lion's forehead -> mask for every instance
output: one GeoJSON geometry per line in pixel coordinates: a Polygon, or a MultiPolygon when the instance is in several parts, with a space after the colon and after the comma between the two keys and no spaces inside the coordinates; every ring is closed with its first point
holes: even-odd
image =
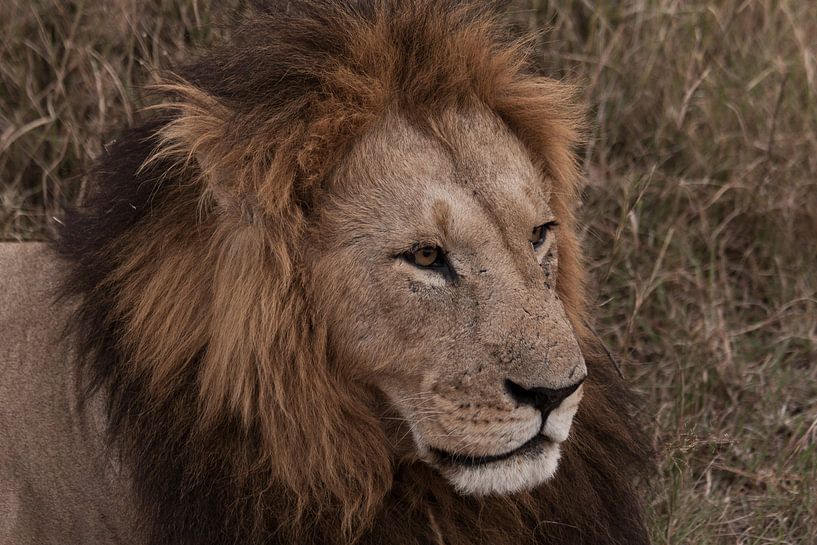
{"type": "MultiPolygon", "coordinates": [[[[449,229],[452,237],[459,235],[469,237],[479,231],[486,235],[485,226],[491,224],[503,232],[529,228],[548,214],[549,186],[536,169],[523,145],[491,112],[476,110],[469,112],[450,112],[437,119],[438,134],[427,134],[399,116],[388,117],[357,144],[340,176],[343,180],[336,187],[343,200],[363,208],[370,218],[386,220],[393,229],[423,230],[449,229]]],[[[379,230],[383,227],[372,220],[357,225],[379,230]]]]}

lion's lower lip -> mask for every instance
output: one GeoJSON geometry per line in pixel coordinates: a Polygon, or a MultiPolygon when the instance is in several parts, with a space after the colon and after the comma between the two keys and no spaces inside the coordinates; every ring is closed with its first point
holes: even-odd
{"type": "Polygon", "coordinates": [[[510,451],[496,455],[480,456],[473,456],[462,454],[452,453],[431,447],[430,450],[434,455],[439,463],[446,465],[467,466],[478,466],[504,460],[513,457],[531,454],[540,450],[549,440],[545,435],[538,433],[522,445],[510,451]]]}

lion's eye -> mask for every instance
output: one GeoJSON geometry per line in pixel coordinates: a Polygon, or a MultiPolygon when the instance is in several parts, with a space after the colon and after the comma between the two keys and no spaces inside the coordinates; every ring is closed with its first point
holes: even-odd
{"type": "Polygon", "coordinates": [[[546,240],[548,232],[558,225],[555,221],[551,221],[535,227],[534,227],[531,232],[529,239],[534,249],[538,249],[546,240]]]}
{"type": "Polygon", "coordinates": [[[444,251],[437,246],[426,245],[418,247],[412,251],[407,252],[402,255],[404,259],[418,267],[425,268],[434,268],[447,269],[448,265],[445,259],[444,251]]]}

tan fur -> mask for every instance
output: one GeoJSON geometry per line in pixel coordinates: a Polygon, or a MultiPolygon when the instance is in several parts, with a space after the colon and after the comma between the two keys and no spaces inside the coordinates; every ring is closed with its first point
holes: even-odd
{"type": "Polygon", "coordinates": [[[104,435],[106,423],[102,399],[92,399],[81,411],[77,394],[77,374],[71,342],[62,335],[74,309],[72,305],[55,304],[55,294],[64,276],[63,265],[46,245],[41,243],[0,243],[0,407],[0,542],[8,545],[84,543],[138,543],[134,531],[134,505],[127,477],[118,459],[106,446],[104,435]]]}

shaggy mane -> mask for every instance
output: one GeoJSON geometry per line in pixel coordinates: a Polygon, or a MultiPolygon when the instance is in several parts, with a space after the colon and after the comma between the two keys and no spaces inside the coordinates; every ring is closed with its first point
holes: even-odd
{"type": "Polygon", "coordinates": [[[572,212],[577,195],[578,171],[572,154],[583,116],[571,87],[536,74],[527,42],[512,39],[496,10],[482,2],[415,0],[276,0],[256,3],[233,33],[234,39],[167,77],[158,90],[165,99],[155,117],[121,134],[98,161],[93,192],[85,206],[69,215],[57,247],[71,267],[65,293],[81,300],[75,323],[85,387],[107,395],[111,438],[121,451],[133,479],[145,533],[151,543],[447,543],[643,544],[648,542],[634,483],[649,457],[646,444],[633,423],[628,392],[585,327],[583,272],[572,212]],[[560,264],[557,289],[581,342],[589,370],[585,395],[555,478],[532,492],[509,497],[461,497],[429,466],[396,461],[374,407],[378,400],[338,374],[327,346],[327,330],[305,286],[299,242],[317,205],[354,143],[385,115],[397,112],[433,135],[438,114],[452,108],[465,111],[477,105],[493,111],[523,141],[538,168],[554,183],[551,206],[560,223],[560,264]]]}

